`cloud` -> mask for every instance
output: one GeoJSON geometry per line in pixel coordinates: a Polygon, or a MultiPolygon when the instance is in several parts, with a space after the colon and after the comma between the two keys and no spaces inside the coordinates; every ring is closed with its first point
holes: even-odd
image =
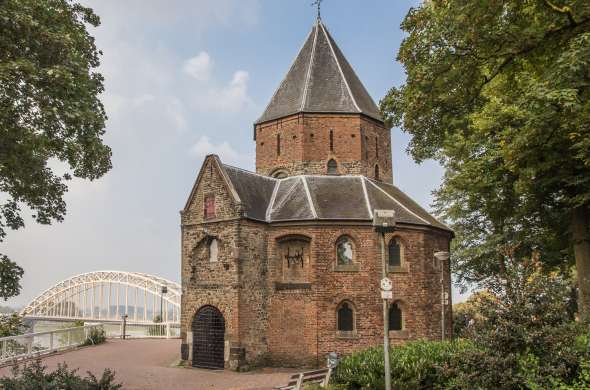
{"type": "Polygon", "coordinates": [[[184,63],[183,68],[184,72],[199,81],[208,81],[210,80],[213,63],[208,53],[203,51],[196,56],[189,59],[184,63]]]}
{"type": "Polygon", "coordinates": [[[226,140],[219,144],[215,144],[211,142],[209,137],[203,135],[198,140],[190,149],[190,154],[196,158],[200,159],[204,159],[206,155],[214,154],[218,155],[223,162],[226,163],[239,166],[243,165],[245,161],[251,161],[253,157],[247,154],[242,154],[236,151],[226,140]]]}
{"type": "Polygon", "coordinates": [[[211,86],[207,91],[199,90],[195,91],[193,98],[193,102],[194,108],[200,111],[214,111],[235,113],[253,106],[253,102],[248,92],[249,83],[250,77],[248,72],[244,70],[239,70],[234,72],[231,80],[225,86],[211,86]]]}

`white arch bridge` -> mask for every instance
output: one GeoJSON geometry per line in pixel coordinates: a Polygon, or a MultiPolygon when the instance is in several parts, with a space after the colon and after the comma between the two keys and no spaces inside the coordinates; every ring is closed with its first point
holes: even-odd
{"type": "Polygon", "coordinates": [[[142,273],[114,271],[97,271],[74,276],[58,283],[41,294],[30,302],[20,313],[26,318],[41,320],[48,320],[71,321],[78,320],[90,322],[121,322],[124,315],[128,315],[128,320],[137,323],[153,324],[155,322],[161,322],[178,325],[180,317],[181,287],[177,283],[158,277],[142,273]]]}

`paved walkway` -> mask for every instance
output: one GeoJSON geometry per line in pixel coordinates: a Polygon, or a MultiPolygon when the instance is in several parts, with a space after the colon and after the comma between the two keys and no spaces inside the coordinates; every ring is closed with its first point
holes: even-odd
{"type": "MultiPolygon", "coordinates": [[[[70,369],[77,368],[81,374],[89,371],[99,376],[105,368],[113,368],[116,373],[115,377],[117,382],[123,383],[123,388],[133,390],[157,390],[162,389],[169,390],[192,389],[218,390],[271,389],[275,386],[286,382],[292,372],[288,370],[270,369],[245,373],[237,373],[229,371],[215,371],[174,367],[179,358],[180,340],[145,339],[131,340],[120,340],[112,339],[101,345],[77,350],[44,358],[43,362],[50,369],[56,368],[58,363],[66,362],[70,369]]],[[[0,376],[10,375],[10,368],[1,368],[0,376]]]]}

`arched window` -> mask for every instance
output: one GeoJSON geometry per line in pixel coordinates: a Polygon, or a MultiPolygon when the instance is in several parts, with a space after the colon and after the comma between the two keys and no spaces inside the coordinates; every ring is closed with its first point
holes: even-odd
{"type": "Polygon", "coordinates": [[[388,265],[391,267],[400,267],[402,264],[402,250],[399,238],[395,237],[389,242],[388,251],[388,265]]]}
{"type": "Polygon", "coordinates": [[[340,331],[350,332],[354,330],[354,313],[350,303],[344,302],[337,308],[337,330],[340,331]]]}
{"type": "Polygon", "coordinates": [[[288,176],[288,172],[284,169],[276,169],[269,175],[272,177],[278,179],[282,179],[287,177],[288,176]]]}
{"type": "Polygon", "coordinates": [[[353,244],[350,238],[345,235],[338,240],[336,245],[337,255],[337,265],[348,265],[352,264],[354,252],[353,248],[353,244]]]}
{"type": "Polygon", "coordinates": [[[336,175],[338,172],[338,167],[337,163],[334,159],[330,159],[327,166],[328,174],[332,175],[336,175]]]}
{"type": "Polygon", "coordinates": [[[375,165],[375,171],[374,175],[376,180],[380,180],[380,173],[379,166],[377,165],[375,165]]]}
{"type": "Polygon", "coordinates": [[[208,248],[209,256],[209,262],[217,262],[218,260],[218,241],[216,238],[212,238],[209,242],[208,248]]]}
{"type": "Polygon", "coordinates": [[[390,306],[389,311],[389,330],[396,331],[401,331],[403,328],[403,317],[402,311],[398,303],[396,302],[390,306]]]}

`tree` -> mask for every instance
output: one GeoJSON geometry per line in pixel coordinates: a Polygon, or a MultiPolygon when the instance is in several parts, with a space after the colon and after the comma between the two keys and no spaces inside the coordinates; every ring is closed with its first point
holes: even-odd
{"type": "Polygon", "coordinates": [[[482,389],[553,389],[552,382],[555,378],[570,384],[581,374],[581,366],[588,357],[588,323],[574,321],[576,309],[574,288],[569,277],[556,270],[549,272],[542,268],[542,254],[536,251],[524,258],[517,257],[517,246],[506,245],[500,248],[498,255],[504,258],[505,268],[497,274],[492,274],[482,282],[483,290],[472,296],[465,311],[468,319],[462,331],[462,336],[478,347],[456,357],[450,365],[455,384],[449,388],[482,389]],[[537,387],[526,386],[530,382],[535,382],[537,387]]]}
{"type": "MultiPolygon", "coordinates": [[[[101,22],[91,9],[69,0],[2,0],[0,6],[0,118],[0,243],[5,237],[8,229],[18,229],[24,226],[22,206],[32,211],[34,220],[43,224],[49,224],[53,221],[62,221],[66,212],[66,205],[63,198],[67,188],[66,184],[73,176],[93,180],[103,176],[111,167],[111,150],[102,141],[106,117],[99,95],[103,90],[103,77],[95,70],[99,65],[99,54],[92,37],[87,30],[87,26],[98,26],[101,22]],[[56,172],[60,162],[69,167],[69,171],[62,174],[56,172]]],[[[23,270],[2,255],[1,296],[6,299],[19,293],[18,281],[23,270]]]]}
{"type": "Polygon", "coordinates": [[[14,336],[22,334],[27,330],[27,326],[23,322],[23,318],[16,314],[5,314],[0,316],[0,337],[5,337],[14,336]]]}
{"type": "Polygon", "coordinates": [[[523,253],[534,248],[541,250],[548,265],[563,264],[573,257],[577,268],[580,311],[586,313],[590,304],[590,2],[582,0],[481,0],[431,0],[410,11],[401,25],[408,34],[397,56],[407,72],[407,83],[391,90],[380,104],[387,120],[413,136],[408,150],[417,162],[430,158],[438,159],[446,169],[443,184],[437,193],[436,205],[440,214],[448,219],[457,232],[455,259],[461,282],[478,282],[488,274],[500,272],[505,266],[497,251],[498,245],[520,243],[523,253]]]}

